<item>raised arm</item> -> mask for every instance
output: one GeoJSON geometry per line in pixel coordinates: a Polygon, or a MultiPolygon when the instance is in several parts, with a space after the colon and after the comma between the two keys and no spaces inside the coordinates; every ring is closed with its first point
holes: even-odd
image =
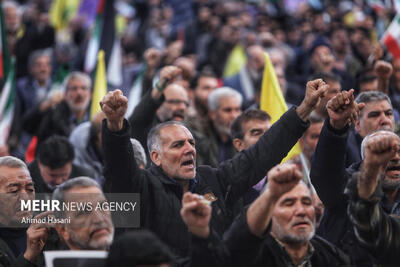
{"type": "Polygon", "coordinates": [[[400,251],[400,219],[390,216],[383,211],[380,201],[381,201],[382,191],[379,185],[379,180],[389,161],[394,158],[398,150],[400,143],[400,138],[394,134],[389,132],[378,132],[376,136],[372,136],[366,141],[365,150],[365,159],[362,165],[361,172],[353,174],[354,179],[350,181],[346,191],[350,198],[349,208],[348,211],[355,230],[356,236],[360,244],[368,249],[374,255],[384,263],[394,264],[398,262],[398,251],[400,251]]]}
{"type": "Polygon", "coordinates": [[[104,187],[106,192],[132,192],[133,186],[133,181],[137,181],[138,178],[132,180],[132,177],[138,177],[139,169],[134,159],[134,154],[129,138],[129,123],[124,119],[124,115],[127,109],[127,99],[120,90],[115,90],[107,94],[100,103],[102,110],[105,114],[106,118],[103,122],[102,129],[102,145],[104,161],[104,175],[106,180],[104,187]]]}
{"type": "Polygon", "coordinates": [[[153,120],[156,114],[157,109],[163,104],[164,98],[163,90],[180,75],[181,71],[180,69],[174,66],[166,66],[161,70],[160,79],[154,87],[147,93],[144,96],[136,107],[129,119],[130,124],[134,126],[131,130],[132,131],[131,136],[136,139],[140,141],[142,145],[146,148],[146,143],[147,135],[150,130],[152,126],[153,120]]]}
{"type": "Polygon", "coordinates": [[[345,158],[347,137],[349,125],[357,119],[359,112],[365,105],[355,103],[353,94],[354,90],[349,91],[344,91],[338,94],[328,102],[327,107],[329,118],[325,122],[321,132],[312,163],[310,174],[311,180],[319,196],[326,208],[331,208],[340,205],[348,205],[343,195],[346,182],[345,167],[345,158]]]}
{"type": "Polygon", "coordinates": [[[267,131],[264,134],[255,145],[239,153],[232,159],[221,164],[218,170],[218,176],[222,189],[225,193],[227,203],[232,204],[245,193],[248,189],[261,180],[272,167],[279,164],[303,134],[308,126],[308,117],[318,104],[322,95],[326,92],[327,86],[321,79],[307,82],[306,94],[305,98],[301,104],[297,109],[293,108],[288,111],[267,131]]]}

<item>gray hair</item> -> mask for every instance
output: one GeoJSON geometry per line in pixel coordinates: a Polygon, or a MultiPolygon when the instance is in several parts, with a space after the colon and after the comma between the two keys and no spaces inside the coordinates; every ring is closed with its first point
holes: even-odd
{"type": "MultiPolygon", "coordinates": [[[[70,190],[74,188],[79,188],[96,187],[102,190],[101,186],[93,179],[88,177],[82,176],[70,179],[64,182],[58,186],[55,190],[52,195],[52,199],[54,200],[58,200],[60,203],[64,202],[65,198],[65,193],[70,190]]],[[[65,212],[61,211],[55,211],[55,216],[58,218],[63,218],[65,212]]]]}
{"type": "Polygon", "coordinates": [[[132,138],[130,139],[134,153],[134,157],[137,165],[140,166],[141,164],[144,166],[146,166],[147,162],[145,151],[143,147],[138,140],[132,138]]]}
{"type": "Polygon", "coordinates": [[[162,151],[162,147],[160,137],[160,131],[164,128],[168,126],[174,125],[178,125],[182,126],[186,128],[186,127],[183,123],[176,121],[169,121],[158,124],[152,128],[148,134],[147,141],[147,146],[149,153],[150,153],[155,150],[160,152],[162,151]]]}
{"type": "Polygon", "coordinates": [[[365,158],[365,149],[366,143],[370,137],[371,137],[377,133],[379,132],[383,132],[395,134],[394,132],[386,130],[379,130],[375,131],[371,133],[364,137],[364,138],[361,144],[361,157],[363,161],[365,158]]]}
{"type": "Polygon", "coordinates": [[[241,105],[243,100],[243,99],[242,95],[235,90],[229,87],[220,87],[211,92],[208,98],[208,105],[209,109],[215,111],[219,108],[221,100],[225,98],[232,97],[236,97],[241,105]]]}
{"type": "Polygon", "coordinates": [[[51,50],[52,49],[45,49],[41,50],[37,50],[33,52],[32,53],[29,57],[28,62],[28,68],[30,72],[33,67],[38,58],[43,57],[48,57],[51,62],[52,55],[51,50]]]}
{"type": "Polygon", "coordinates": [[[0,167],[5,166],[5,167],[14,168],[22,168],[28,171],[29,172],[27,165],[21,160],[15,157],[11,156],[2,156],[4,157],[0,157],[0,167]]]}
{"type": "Polygon", "coordinates": [[[70,81],[75,79],[79,79],[84,81],[85,82],[88,89],[90,90],[92,85],[92,82],[90,76],[85,73],[77,71],[72,71],[64,80],[64,90],[67,91],[68,89],[67,87],[70,81]]]}
{"type": "Polygon", "coordinates": [[[22,15],[22,11],[19,5],[16,1],[2,1],[2,4],[1,5],[3,9],[3,11],[7,8],[15,8],[17,10],[17,14],[20,16],[22,15]]]}
{"type": "MultiPolygon", "coordinates": [[[[355,100],[356,103],[364,103],[366,104],[372,102],[377,102],[384,101],[386,100],[390,105],[392,108],[392,104],[390,99],[389,96],[382,92],[378,91],[366,91],[368,92],[363,92],[359,94],[355,100]]],[[[360,117],[362,114],[363,110],[360,111],[360,117]]]]}

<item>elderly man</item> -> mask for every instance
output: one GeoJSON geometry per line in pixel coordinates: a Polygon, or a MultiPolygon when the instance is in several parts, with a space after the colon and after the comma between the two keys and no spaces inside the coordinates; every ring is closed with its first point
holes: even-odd
{"type": "Polygon", "coordinates": [[[322,238],[315,236],[315,216],[311,189],[302,180],[302,174],[293,163],[276,166],[268,172],[269,182],[265,190],[233,224],[229,230],[225,242],[220,244],[210,229],[209,224],[211,213],[211,209],[200,196],[189,193],[184,194],[181,213],[183,219],[194,236],[194,246],[192,250],[192,266],[317,266],[350,266],[350,260],[344,253],[322,238]]]}
{"type": "Polygon", "coordinates": [[[217,232],[222,234],[232,221],[231,207],[242,195],[261,179],[270,168],[280,162],[305,131],[307,127],[307,118],[318,103],[322,94],[326,92],[326,84],[321,80],[308,82],[306,90],[306,97],[298,108],[293,107],[261,137],[257,144],[243,151],[230,161],[226,161],[217,168],[202,166],[196,168],[196,152],[194,139],[190,131],[179,122],[167,122],[154,127],[150,132],[148,138],[148,147],[153,164],[149,169],[143,170],[139,169],[134,160],[134,155],[129,142],[129,123],[123,118],[127,108],[127,100],[119,90],[108,93],[101,102],[102,109],[107,119],[103,123],[102,145],[104,153],[106,188],[113,192],[134,192],[141,193],[141,226],[153,230],[181,259],[188,256],[190,244],[190,235],[179,214],[181,203],[182,194],[187,191],[198,193],[213,202],[214,214],[212,221],[212,225],[217,232]]]}
{"type": "MultiPolygon", "coordinates": [[[[114,228],[109,210],[92,208],[84,212],[78,209],[70,210],[62,210],[54,214],[57,219],[62,219],[69,218],[71,223],[59,224],[55,226],[59,235],[71,250],[108,250],[113,240],[114,234],[114,228]]],[[[82,203],[91,203],[94,208],[98,204],[107,201],[100,186],[94,179],[87,177],[78,177],[69,180],[60,185],[53,193],[52,199],[57,200],[61,203],[75,202],[82,203]]]]}
{"type": "Polygon", "coordinates": [[[196,136],[196,140],[199,144],[199,150],[198,152],[199,156],[198,163],[201,165],[210,165],[214,167],[217,167],[219,163],[232,158],[235,154],[235,150],[232,144],[230,133],[230,128],[233,121],[241,112],[242,96],[237,92],[231,88],[227,87],[222,87],[214,90],[208,97],[209,118],[210,118],[206,126],[199,131],[195,132],[196,136]]]}
{"type": "MultiPolygon", "coordinates": [[[[0,260],[1,266],[36,266],[34,263],[38,258],[47,240],[49,233],[49,228],[41,224],[32,223],[28,229],[23,228],[24,219],[31,219],[32,215],[32,211],[21,211],[21,200],[31,200],[35,199],[35,189],[27,167],[25,163],[18,159],[10,156],[0,157],[0,249],[1,253],[0,260]]],[[[39,214],[36,219],[44,217],[44,214],[39,214]]]]}
{"type": "Polygon", "coordinates": [[[56,134],[68,137],[73,129],[79,124],[89,119],[89,114],[88,109],[91,98],[91,80],[89,76],[80,72],[73,72],[65,78],[65,92],[61,102],[57,105],[53,105],[50,99],[43,102],[28,113],[24,119],[24,126],[27,131],[33,135],[37,135],[38,139],[38,143],[40,143],[52,135],[56,134]]]}
{"type": "MultiPolygon", "coordinates": [[[[356,237],[354,236],[350,219],[347,215],[348,198],[343,193],[346,184],[352,174],[361,168],[362,162],[354,164],[346,170],[345,163],[346,144],[348,133],[348,124],[352,121],[356,121],[356,126],[361,129],[373,131],[373,129],[389,129],[393,125],[391,119],[393,118],[391,106],[387,100],[374,101],[370,107],[363,103],[358,104],[354,101],[352,96],[353,90],[347,92],[343,92],[331,100],[328,104],[329,120],[326,120],[322,130],[312,164],[310,176],[313,184],[325,207],[325,213],[319,229],[319,234],[342,249],[352,257],[354,262],[362,266],[373,266],[375,260],[368,251],[359,246],[354,245],[356,237]],[[363,108],[360,113],[361,118],[357,121],[357,114],[360,108],[363,108]]],[[[390,214],[400,214],[400,195],[397,190],[386,190],[383,199],[383,204],[385,211],[390,214]]],[[[380,174],[386,177],[389,183],[398,183],[396,171],[398,163],[397,159],[393,158],[393,164],[390,169],[385,170],[380,174]]]]}
{"type": "Polygon", "coordinates": [[[353,178],[349,183],[347,187],[347,193],[350,199],[348,212],[354,227],[355,234],[360,245],[368,249],[369,252],[378,258],[380,264],[392,264],[389,266],[394,266],[398,264],[398,253],[400,249],[400,219],[387,214],[384,209],[384,203],[382,197],[382,191],[386,192],[390,189],[395,192],[399,190],[399,178],[392,180],[388,177],[382,177],[381,174],[384,169],[390,169],[390,171],[398,174],[399,170],[393,168],[395,162],[400,160],[399,150],[400,142],[400,138],[391,132],[383,131],[379,131],[368,136],[363,140],[364,160],[361,171],[353,174],[353,178]]]}

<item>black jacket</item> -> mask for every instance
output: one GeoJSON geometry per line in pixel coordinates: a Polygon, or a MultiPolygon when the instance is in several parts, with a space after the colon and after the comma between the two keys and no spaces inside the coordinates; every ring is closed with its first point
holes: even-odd
{"type": "Polygon", "coordinates": [[[348,128],[338,131],[331,127],[328,120],[326,120],[322,129],[312,163],[310,174],[311,181],[325,207],[324,216],[318,229],[317,233],[341,249],[346,253],[351,256],[356,266],[376,266],[376,259],[363,247],[359,246],[356,239],[351,222],[347,214],[348,198],[344,193],[346,185],[352,174],[360,169],[361,163],[356,163],[352,165],[347,169],[345,167],[345,161],[346,145],[348,133],[348,128]]]}
{"type": "Polygon", "coordinates": [[[380,204],[383,192],[379,185],[377,189],[369,201],[358,198],[357,180],[360,173],[358,172],[353,174],[353,179],[349,181],[346,191],[350,199],[348,211],[349,212],[349,216],[353,224],[356,236],[359,243],[378,259],[380,264],[386,264],[383,266],[399,266],[400,261],[398,255],[400,248],[400,217],[390,216],[385,212],[380,204]]]}
{"type": "MultiPolygon", "coordinates": [[[[292,260],[286,251],[269,233],[269,228],[265,235],[260,238],[253,235],[250,230],[246,221],[245,211],[235,221],[230,228],[226,235],[226,239],[221,243],[215,234],[211,234],[208,239],[201,239],[193,236],[193,247],[191,253],[192,256],[191,267],[199,267],[203,266],[212,267],[262,267],[266,266],[283,267],[294,267],[292,260]]],[[[312,266],[325,267],[351,266],[349,257],[336,247],[327,241],[315,235],[310,241],[314,251],[308,256],[312,266]]]]}
{"type": "MultiPolygon", "coordinates": [[[[125,119],[123,129],[118,132],[110,132],[106,126],[106,121],[103,121],[103,128],[102,141],[104,157],[105,191],[118,192],[130,192],[141,193],[141,226],[150,229],[158,235],[160,239],[170,246],[175,253],[182,257],[188,256],[190,247],[190,235],[180,216],[181,202],[183,190],[179,184],[165,175],[161,168],[153,166],[146,170],[139,169],[135,162],[132,147],[129,142],[129,124],[125,119]]],[[[259,140],[254,146],[237,154],[234,158],[223,163],[217,168],[212,168],[208,166],[201,166],[196,169],[196,177],[191,183],[190,191],[201,195],[212,193],[216,199],[213,203],[213,213],[211,224],[217,233],[222,234],[229,226],[232,220],[231,208],[236,201],[255,184],[264,177],[267,171],[282,160],[308,127],[297,115],[294,107],[281,117],[259,140]]]]}

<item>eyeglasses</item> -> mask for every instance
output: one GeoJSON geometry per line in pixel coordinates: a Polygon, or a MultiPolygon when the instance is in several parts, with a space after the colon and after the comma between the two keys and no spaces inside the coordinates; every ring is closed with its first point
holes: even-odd
{"type": "Polygon", "coordinates": [[[169,99],[167,100],[166,98],[165,102],[171,104],[176,105],[183,104],[181,103],[185,104],[186,107],[189,107],[189,102],[183,100],[175,99],[169,99]]]}

